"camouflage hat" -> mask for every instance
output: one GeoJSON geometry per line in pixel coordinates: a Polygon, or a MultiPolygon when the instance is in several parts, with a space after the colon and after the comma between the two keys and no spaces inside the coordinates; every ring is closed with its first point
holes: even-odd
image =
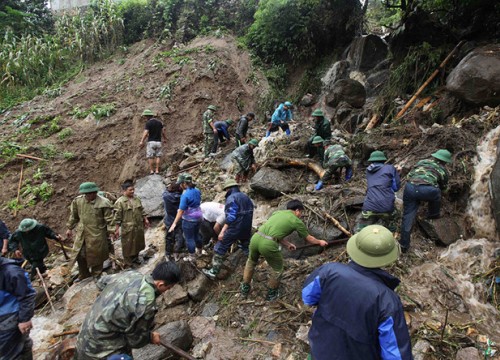
{"type": "Polygon", "coordinates": [[[98,186],[93,182],[85,182],[79,185],[79,193],[83,194],[95,192],[98,192],[99,190],[98,186]]]}
{"type": "Polygon", "coordinates": [[[177,181],[176,183],[179,184],[186,182],[192,182],[193,180],[192,175],[188,173],[183,173],[178,176],[177,181]]]}
{"type": "Polygon", "coordinates": [[[229,119],[227,121],[226,119],[226,123],[229,125],[232,125],[233,124],[233,120],[229,119]]]}
{"type": "Polygon", "coordinates": [[[33,219],[27,218],[25,219],[23,219],[20,223],[18,230],[22,232],[27,232],[33,229],[37,225],[37,221],[33,219]]]}
{"type": "Polygon", "coordinates": [[[439,150],[432,154],[431,155],[431,156],[447,163],[451,163],[452,161],[452,155],[448,150],[444,149],[439,149],[439,150]]]}
{"type": "Polygon", "coordinates": [[[311,115],[312,116],[323,117],[324,115],[323,111],[322,110],[318,108],[319,109],[315,109],[311,115]]]}
{"type": "Polygon", "coordinates": [[[256,147],[257,147],[259,143],[258,144],[258,140],[257,140],[253,138],[254,139],[249,140],[248,144],[252,145],[256,147]]]}
{"type": "Polygon", "coordinates": [[[210,105],[209,104],[208,109],[215,111],[217,110],[217,107],[214,105],[210,105]]]}
{"type": "Polygon", "coordinates": [[[398,259],[400,252],[399,247],[391,232],[386,228],[380,225],[371,225],[364,228],[358,233],[352,236],[349,240],[346,247],[347,253],[353,261],[362,266],[368,268],[378,268],[390,265],[398,259]]]}
{"type": "Polygon", "coordinates": [[[324,139],[320,136],[314,136],[314,138],[313,138],[311,143],[314,145],[315,144],[319,144],[324,142],[324,139]]]}
{"type": "Polygon", "coordinates": [[[155,114],[149,109],[145,109],[142,114],[142,116],[155,116],[155,114]]]}
{"type": "Polygon", "coordinates": [[[287,101],[283,104],[288,107],[292,107],[293,106],[291,102],[289,101],[287,101]]]}
{"type": "Polygon", "coordinates": [[[234,186],[238,186],[238,183],[234,180],[236,179],[230,178],[224,183],[223,190],[225,190],[229,188],[234,186]]]}
{"type": "Polygon", "coordinates": [[[382,161],[387,161],[387,159],[385,155],[382,151],[378,151],[378,150],[372,152],[369,159],[368,160],[369,162],[382,161]]]}

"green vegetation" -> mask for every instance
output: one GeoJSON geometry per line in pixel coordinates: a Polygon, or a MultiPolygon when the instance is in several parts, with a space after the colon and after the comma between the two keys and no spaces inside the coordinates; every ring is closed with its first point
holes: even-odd
{"type": "Polygon", "coordinates": [[[64,140],[69,137],[73,134],[73,130],[70,128],[65,128],[58,134],[58,138],[61,140],[64,140]]]}
{"type": "Polygon", "coordinates": [[[52,144],[48,144],[39,147],[40,150],[44,159],[52,159],[56,157],[58,150],[56,146],[52,144]]]}
{"type": "Polygon", "coordinates": [[[92,105],[89,111],[94,116],[98,123],[102,118],[103,118],[111,116],[116,111],[115,104],[113,103],[106,103],[102,104],[96,104],[92,105]]]}

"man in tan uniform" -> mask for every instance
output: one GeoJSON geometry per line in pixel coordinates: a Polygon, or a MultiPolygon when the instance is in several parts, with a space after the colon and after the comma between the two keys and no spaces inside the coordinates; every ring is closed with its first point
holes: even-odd
{"type": "Polygon", "coordinates": [[[80,185],[79,190],[80,195],[73,200],[70,207],[70,215],[67,225],[66,237],[72,238],[73,234],[72,230],[76,227],[76,234],[73,249],[77,254],[76,259],[79,269],[79,279],[81,280],[92,276],[97,277],[102,273],[103,267],[103,262],[108,259],[109,253],[108,236],[114,236],[112,205],[107,199],[98,195],[99,189],[95,183],[91,182],[85,182],[80,185]]]}
{"type": "Polygon", "coordinates": [[[114,206],[115,215],[114,216],[114,221],[116,225],[115,232],[115,238],[120,237],[120,226],[121,228],[121,240],[123,257],[126,266],[131,266],[133,262],[137,260],[138,253],[145,248],[145,243],[144,228],[150,225],[145,213],[140,199],[134,195],[135,190],[134,185],[132,180],[126,180],[122,185],[123,194],[116,202],[114,206]]]}

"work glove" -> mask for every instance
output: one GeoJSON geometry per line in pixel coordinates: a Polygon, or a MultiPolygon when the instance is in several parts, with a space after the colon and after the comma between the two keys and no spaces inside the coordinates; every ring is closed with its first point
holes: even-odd
{"type": "Polygon", "coordinates": [[[315,190],[318,191],[322,189],[323,187],[323,182],[320,180],[315,186],[315,190]]]}
{"type": "Polygon", "coordinates": [[[353,171],[352,168],[347,168],[346,170],[345,177],[345,181],[347,182],[351,179],[353,175],[353,171]]]}
{"type": "Polygon", "coordinates": [[[270,136],[271,132],[270,131],[266,131],[266,137],[265,135],[266,138],[270,136]]]}
{"type": "Polygon", "coordinates": [[[290,129],[286,129],[285,132],[287,136],[290,136],[291,132],[290,129]]]}

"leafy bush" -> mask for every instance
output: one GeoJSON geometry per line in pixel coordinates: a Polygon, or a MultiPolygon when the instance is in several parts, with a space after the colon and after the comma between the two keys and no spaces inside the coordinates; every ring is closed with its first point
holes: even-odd
{"type": "Polygon", "coordinates": [[[115,108],[115,104],[111,103],[106,103],[104,104],[98,104],[92,105],[90,109],[89,108],[90,114],[91,112],[97,121],[98,121],[103,118],[111,116],[116,110],[115,108]]]}
{"type": "Polygon", "coordinates": [[[64,128],[58,135],[59,139],[62,140],[66,139],[67,138],[73,134],[73,130],[70,128],[64,128]]]}
{"type": "Polygon", "coordinates": [[[124,43],[128,45],[143,39],[152,15],[151,8],[148,4],[148,0],[122,0],[118,5],[119,12],[123,20],[124,28],[124,43]]]}

